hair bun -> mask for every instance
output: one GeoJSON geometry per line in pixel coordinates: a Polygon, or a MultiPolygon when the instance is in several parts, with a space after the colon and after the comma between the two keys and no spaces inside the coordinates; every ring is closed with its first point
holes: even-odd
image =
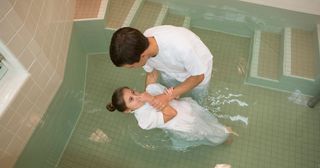
{"type": "Polygon", "coordinates": [[[111,112],[115,111],[115,107],[112,103],[108,103],[110,104],[107,104],[106,108],[111,112]]]}

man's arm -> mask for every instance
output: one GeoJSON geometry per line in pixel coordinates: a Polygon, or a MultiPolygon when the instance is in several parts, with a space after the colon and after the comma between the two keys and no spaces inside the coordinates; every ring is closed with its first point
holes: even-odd
{"type": "Polygon", "coordinates": [[[191,76],[188,78],[183,82],[175,87],[174,88],[170,95],[162,94],[155,96],[155,98],[150,104],[155,108],[160,110],[166,107],[171,100],[184,94],[191,90],[198,85],[204,80],[204,74],[200,75],[194,76],[191,76]]]}
{"type": "Polygon", "coordinates": [[[150,84],[155,83],[157,82],[158,76],[159,75],[158,71],[154,69],[152,72],[147,72],[146,77],[145,84],[145,88],[150,84]]]}
{"type": "Polygon", "coordinates": [[[172,107],[169,105],[168,105],[161,111],[163,114],[164,123],[168,122],[169,121],[177,115],[177,111],[172,107]]]}
{"type": "Polygon", "coordinates": [[[204,74],[200,74],[202,75],[192,76],[191,76],[185,80],[185,81],[178,85],[174,87],[174,89],[172,93],[172,97],[175,98],[175,97],[179,97],[184,94],[188,92],[200,84],[204,79],[204,74]]]}

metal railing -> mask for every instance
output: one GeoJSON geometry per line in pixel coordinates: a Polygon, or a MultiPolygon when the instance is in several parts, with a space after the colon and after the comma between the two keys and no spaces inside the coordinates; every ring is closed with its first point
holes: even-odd
{"type": "Polygon", "coordinates": [[[2,79],[2,78],[6,73],[8,70],[9,69],[5,66],[4,62],[5,58],[0,52],[0,79],[2,79]]]}
{"type": "Polygon", "coordinates": [[[0,62],[3,62],[1,61],[5,59],[3,55],[0,53],[0,62]]]}
{"type": "Polygon", "coordinates": [[[320,102],[320,92],[318,92],[318,94],[310,99],[309,100],[307,104],[310,108],[314,108],[316,105],[316,104],[320,102]]]}

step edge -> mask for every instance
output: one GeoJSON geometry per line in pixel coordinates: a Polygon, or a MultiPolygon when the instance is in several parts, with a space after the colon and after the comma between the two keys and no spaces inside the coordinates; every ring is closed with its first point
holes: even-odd
{"type": "Polygon", "coordinates": [[[291,28],[287,27],[284,30],[284,35],[283,52],[283,75],[288,76],[292,75],[291,74],[291,28]]]}
{"type": "Polygon", "coordinates": [[[130,10],[128,14],[121,27],[126,27],[130,26],[133,21],[135,17],[137,12],[138,12],[144,1],[145,0],[135,0],[135,1],[130,10]]]}
{"type": "Polygon", "coordinates": [[[161,9],[156,20],[154,24],[154,26],[157,26],[161,25],[164,21],[168,13],[169,7],[168,5],[162,5],[161,9]]]}
{"type": "Polygon", "coordinates": [[[183,25],[182,26],[186,28],[190,29],[191,23],[191,17],[187,16],[185,16],[184,19],[183,25]]]}
{"type": "Polygon", "coordinates": [[[258,76],[258,70],[259,54],[260,50],[261,36],[261,31],[259,30],[255,30],[254,35],[253,42],[252,55],[250,67],[250,76],[258,76]]]}

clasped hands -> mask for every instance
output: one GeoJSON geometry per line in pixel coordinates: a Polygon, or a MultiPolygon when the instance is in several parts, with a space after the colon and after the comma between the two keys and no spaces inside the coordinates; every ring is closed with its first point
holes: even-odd
{"type": "Polygon", "coordinates": [[[142,93],[139,97],[140,101],[147,102],[155,108],[160,111],[164,109],[173,98],[174,100],[173,93],[173,88],[167,88],[169,89],[164,89],[166,90],[162,94],[155,96],[153,96],[146,92],[142,93]]]}

